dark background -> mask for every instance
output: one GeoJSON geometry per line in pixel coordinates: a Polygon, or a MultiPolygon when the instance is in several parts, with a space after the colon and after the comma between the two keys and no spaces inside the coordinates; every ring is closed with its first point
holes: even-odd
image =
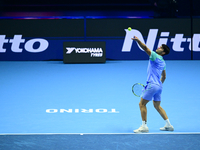
{"type": "Polygon", "coordinates": [[[134,7],[135,10],[138,6],[138,9],[144,8],[148,8],[150,5],[149,0],[131,0],[133,1],[127,0],[120,1],[112,0],[93,0],[95,1],[87,0],[78,0],[74,1],[70,0],[21,0],[17,1],[11,0],[3,0],[2,2],[2,6],[4,6],[4,10],[20,11],[25,10],[32,11],[36,10],[43,11],[49,10],[58,11],[77,10],[109,10],[122,9],[124,10],[131,9],[131,7],[134,7]]]}
{"type": "Polygon", "coordinates": [[[38,20],[32,19],[21,19],[17,20],[9,19],[0,19],[0,23],[1,27],[0,30],[0,34],[4,34],[8,37],[12,37],[16,34],[21,34],[25,37],[84,37],[84,20],[82,19],[36,19],[38,20]]]}
{"type": "MultiPolygon", "coordinates": [[[[111,0],[93,0],[95,1],[87,0],[78,0],[74,1],[70,0],[16,0],[1,0],[0,3],[0,11],[2,12],[6,12],[10,11],[14,12],[21,11],[74,11],[78,10],[87,11],[93,10],[92,11],[124,11],[148,11],[152,10],[153,11],[155,10],[154,3],[156,1],[160,1],[158,0],[125,0],[121,1],[111,0]]],[[[198,0],[175,0],[177,3],[177,10],[178,16],[200,16],[200,11],[198,7],[200,3],[200,1],[198,0]]],[[[165,4],[167,0],[160,0],[163,2],[160,2],[165,4]]],[[[175,1],[173,0],[168,0],[171,1],[175,1]]]]}

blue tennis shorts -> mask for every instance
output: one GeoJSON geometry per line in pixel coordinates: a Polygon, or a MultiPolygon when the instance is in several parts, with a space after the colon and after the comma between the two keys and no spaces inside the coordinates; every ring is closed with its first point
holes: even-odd
{"type": "Polygon", "coordinates": [[[143,90],[142,97],[143,99],[151,101],[153,99],[155,101],[161,101],[161,99],[162,87],[156,84],[148,83],[143,90]]]}

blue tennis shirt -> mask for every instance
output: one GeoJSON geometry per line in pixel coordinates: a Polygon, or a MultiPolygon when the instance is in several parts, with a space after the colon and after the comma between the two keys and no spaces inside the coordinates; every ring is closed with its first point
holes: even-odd
{"type": "Polygon", "coordinates": [[[147,82],[149,83],[156,84],[162,86],[162,83],[160,79],[161,77],[162,71],[166,69],[166,64],[162,56],[158,55],[156,52],[152,51],[151,50],[151,54],[149,58],[149,62],[147,70],[147,82]]]}

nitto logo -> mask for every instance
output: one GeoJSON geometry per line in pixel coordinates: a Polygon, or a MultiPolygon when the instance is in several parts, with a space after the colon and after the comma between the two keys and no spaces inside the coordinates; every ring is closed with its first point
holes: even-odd
{"type": "Polygon", "coordinates": [[[90,53],[90,57],[103,57],[103,52],[102,48],[80,48],[70,47],[65,48],[67,49],[66,55],[67,54],[71,54],[74,50],[75,52],[76,53],[90,53]]]}
{"type": "MultiPolygon", "coordinates": [[[[128,29],[125,29],[126,33],[126,34],[122,49],[122,52],[130,52],[131,50],[133,40],[131,38],[135,36],[139,38],[141,41],[141,42],[145,43],[149,49],[153,50],[156,40],[158,32],[158,29],[150,29],[148,34],[146,44],[144,41],[144,39],[140,31],[139,31],[135,29],[130,30],[132,31],[128,31],[128,29]]],[[[200,50],[199,44],[200,42],[200,34],[194,34],[193,36],[193,40],[191,40],[191,38],[184,38],[184,34],[175,34],[175,37],[173,38],[171,38],[170,42],[173,42],[172,49],[177,52],[183,52],[184,50],[185,49],[181,47],[181,44],[184,42],[189,42],[189,50],[191,50],[191,42],[193,46],[193,51],[199,52],[200,50]],[[193,41],[193,44],[192,42],[193,41]]],[[[158,44],[159,47],[162,44],[167,44],[168,40],[169,40],[169,36],[170,32],[161,32],[160,37],[158,44]]],[[[139,45],[137,46],[142,50],[139,45]]]]}
{"type": "Polygon", "coordinates": [[[39,38],[32,39],[27,41],[26,43],[25,40],[26,39],[22,39],[22,35],[14,35],[13,39],[6,39],[6,35],[0,35],[0,53],[5,53],[6,51],[5,47],[4,49],[4,44],[11,43],[11,50],[12,52],[21,53],[23,50],[23,48],[19,47],[22,46],[20,45],[24,43],[24,48],[27,51],[33,53],[43,52],[44,51],[48,48],[49,44],[47,40],[39,38]],[[34,48],[34,44],[36,43],[40,45],[38,46],[36,47],[38,48],[34,48]]]}

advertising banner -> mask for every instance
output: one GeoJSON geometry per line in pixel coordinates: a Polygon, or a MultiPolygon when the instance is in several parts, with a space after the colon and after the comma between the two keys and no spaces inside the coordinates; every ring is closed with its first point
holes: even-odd
{"type": "MultiPolygon", "coordinates": [[[[72,61],[77,59],[73,57],[73,59],[67,57],[74,55],[75,51],[80,56],[84,53],[76,48],[86,48],[88,55],[91,54],[87,48],[99,48],[92,44],[94,43],[103,42],[106,50],[103,55],[106,59],[115,60],[144,60],[148,59],[148,55],[143,51],[135,41],[131,40],[132,37],[136,36],[152,50],[155,50],[163,44],[167,44],[171,50],[169,55],[164,56],[165,60],[192,60],[190,59],[200,60],[200,19],[196,18],[191,23],[191,19],[187,18],[144,19],[132,18],[96,18],[98,19],[90,18],[82,18],[78,19],[51,19],[11,20],[1,19],[0,22],[1,26],[0,31],[0,61],[9,60],[63,60],[64,56],[73,63],[72,61]],[[72,54],[63,55],[63,47],[64,43],[69,43],[71,42],[77,42],[76,46],[72,54]],[[128,27],[132,27],[131,31],[126,30],[128,27]],[[88,44],[82,47],[82,42],[88,44]],[[91,42],[93,43],[86,43],[91,42]]],[[[89,59],[100,59],[95,52],[94,56],[89,59]]],[[[82,58],[78,58],[80,61],[82,58]]]]}
{"type": "Polygon", "coordinates": [[[165,56],[165,59],[172,60],[191,60],[191,20],[189,19],[87,19],[87,35],[88,39],[92,39],[105,40],[106,42],[106,46],[107,54],[106,52],[107,59],[120,59],[137,60],[148,59],[148,57],[139,46],[139,45],[130,38],[137,36],[142,42],[146,44],[149,49],[155,50],[163,44],[167,44],[171,50],[169,55],[165,56]],[[126,30],[129,26],[133,29],[130,31],[126,30]]]}
{"type": "Polygon", "coordinates": [[[0,19],[0,60],[46,60],[63,59],[63,42],[70,40],[83,40],[84,36],[84,19],[30,19],[22,20],[24,19],[16,20],[12,20],[0,19]]]}
{"type": "Polygon", "coordinates": [[[200,60],[200,19],[194,18],[193,21],[193,36],[192,40],[193,42],[192,46],[193,50],[192,56],[193,54],[193,59],[196,60],[200,60]]]}
{"type": "Polygon", "coordinates": [[[106,57],[105,42],[64,42],[63,47],[63,62],[66,63],[105,63],[106,61],[106,57]]]}

